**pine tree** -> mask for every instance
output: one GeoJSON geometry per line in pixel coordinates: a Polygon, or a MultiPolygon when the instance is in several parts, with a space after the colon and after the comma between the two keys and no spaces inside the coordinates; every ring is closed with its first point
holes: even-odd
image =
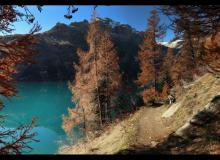
{"type": "MultiPolygon", "coordinates": [[[[138,77],[137,84],[141,86],[144,86],[153,82],[154,92],[154,93],[150,95],[155,97],[152,99],[156,99],[158,95],[158,86],[157,86],[160,69],[161,63],[161,57],[162,57],[161,53],[161,49],[159,45],[157,44],[157,40],[161,39],[164,35],[165,34],[165,30],[163,26],[159,24],[160,20],[156,10],[151,11],[151,16],[148,20],[148,27],[144,34],[144,38],[143,42],[140,46],[140,50],[138,56],[141,71],[138,77]]],[[[149,94],[147,94],[142,94],[142,96],[145,96],[149,94]]],[[[148,92],[145,89],[144,92],[148,92]]],[[[149,99],[145,97],[144,97],[144,99],[149,99]]]]}

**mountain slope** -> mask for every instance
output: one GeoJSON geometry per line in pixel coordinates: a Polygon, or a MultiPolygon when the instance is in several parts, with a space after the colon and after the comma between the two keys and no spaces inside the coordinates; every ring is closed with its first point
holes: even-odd
{"type": "MultiPolygon", "coordinates": [[[[78,57],[76,52],[78,48],[89,49],[86,40],[86,36],[89,23],[87,20],[85,20],[81,22],[74,22],[69,25],[58,23],[52,28],[48,31],[42,33],[36,34],[39,43],[33,46],[37,52],[35,59],[37,63],[28,66],[26,65],[19,66],[19,74],[15,75],[17,80],[26,81],[36,81],[59,80],[69,80],[73,79],[74,75],[73,63],[78,63],[78,57]]],[[[117,50],[119,54],[119,59],[121,70],[123,74],[123,78],[132,81],[137,76],[138,68],[138,64],[135,60],[138,50],[138,46],[142,40],[142,35],[136,31],[128,25],[122,25],[107,18],[105,19],[100,19],[100,23],[102,28],[106,30],[110,33],[115,44],[117,50]]],[[[13,35],[11,36],[0,37],[0,41],[7,41],[11,40],[15,37],[13,35]]]]}
{"type": "Polygon", "coordinates": [[[155,108],[143,107],[135,113],[119,123],[115,124],[108,128],[106,130],[101,136],[93,140],[86,142],[80,142],[79,144],[71,146],[66,145],[61,147],[59,153],[64,154],[142,154],[165,153],[177,154],[180,153],[189,153],[193,154],[210,153],[214,154],[218,153],[220,145],[219,141],[220,133],[219,123],[220,103],[220,85],[219,87],[220,79],[212,76],[211,74],[206,74],[184,88],[181,95],[177,97],[177,102],[171,106],[165,105],[155,108]],[[178,102],[181,106],[172,114],[166,118],[162,116],[168,110],[178,102]],[[207,147],[203,145],[208,144],[207,147]]]}
{"type": "MultiPolygon", "coordinates": [[[[69,25],[58,23],[48,31],[41,33],[35,35],[38,41],[38,43],[32,47],[38,52],[34,58],[37,64],[25,65],[19,65],[19,73],[15,75],[15,79],[22,81],[44,81],[67,80],[72,80],[74,77],[74,72],[73,63],[78,63],[77,48],[82,48],[87,51],[88,45],[86,41],[86,37],[89,24],[90,23],[86,20],[79,22],[74,22],[69,25]]],[[[143,39],[143,32],[138,32],[129,25],[121,24],[110,19],[106,18],[99,20],[101,28],[109,32],[111,36],[116,48],[119,55],[119,63],[120,67],[123,77],[123,82],[128,83],[132,82],[136,78],[139,71],[139,67],[137,57],[139,46],[143,39]]],[[[0,41],[6,42],[14,39],[16,35],[9,36],[0,36],[0,41]]],[[[168,48],[166,46],[162,46],[165,55],[168,48]]],[[[174,49],[175,53],[177,52],[177,49],[174,49]]]]}

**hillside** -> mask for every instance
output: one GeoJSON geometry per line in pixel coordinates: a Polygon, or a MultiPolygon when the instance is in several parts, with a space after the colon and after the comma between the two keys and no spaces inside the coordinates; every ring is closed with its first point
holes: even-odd
{"type": "Polygon", "coordinates": [[[87,142],[80,142],[76,145],[72,146],[65,145],[60,148],[59,153],[64,154],[144,154],[163,153],[180,154],[178,153],[187,154],[185,153],[198,154],[204,153],[213,154],[219,154],[220,142],[219,144],[220,130],[219,126],[220,98],[219,100],[220,92],[220,79],[212,76],[211,74],[206,74],[190,84],[185,86],[178,97],[176,103],[170,106],[169,105],[165,105],[155,108],[153,108],[146,106],[141,107],[140,109],[123,120],[120,123],[112,124],[101,136],[87,142]]]}
{"type": "MultiPolygon", "coordinates": [[[[82,48],[87,51],[88,47],[86,40],[86,37],[89,23],[86,19],[85,21],[71,23],[68,25],[62,23],[58,23],[48,31],[36,34],[35,36],[37,39],[37,45],[32,46],[37,52],[35,58],[36,64],[26,65],[19,65],[19,73],[15,75],[15,78],[20,81],[45,81],[68,80],[72,80],[74,76],[74,71],[73,64],[78,63],[77,48],[82,48]]],[[[100,24],[102,29],[109,32],[116,47],[117,51],[119,55],[119,63],[121,71],[123,74],[124,83],[125,81],[131,82],[136,78],[139,71],[139,67],[137,57],[139,46],[142,41],[143,37],[143,32],[139,32],[134,29],[129,25],[121,24],[110,19],[106,18],[107,19],[100,19],[100,24]]],[[[0,36],[0,41],[6,42],[14,39],[17,35],[12,35],[8,36],[0,36]]],[[[165,55],[167,50],[167,45],[162,46],[165,55]]],[[[178,49],[174,49],[176,54],[178,49]]]]}
{"type": "MultiPolygon", "coordinates": [[[[78,57],[76,52],[78,48],[88,49],[86,38],[87,31],[89,23],[87,20],[85,20],[81,22],[74,22],[68,25],[60,23],[58,23],[48,31],[41,33],[35,35],[38,41],[38,43],[32,47],[36,49],[37,53],[35,57],[36,64],[26,65],[19,66],[19,74],[15,75],[15,79],[22,81],[28,81],[69,80],[73,79],[74,75],[73,63],[78,63],[78,57]]],[[[107,18],[108,19],[100,19],[100,23],[102,28],[106,30],[110,33],[119,54],[119,59],[121,71],[124,76],[122,77],[126,80],[128,76],[130,81],[136,78],[138,70],[138,63],[135,59],[138,52],[138,47],[142,40],[142,34],[133,29],[131,26],[118,23],[112,20],[107,18]]],[[[1,36],[0,41],[9,41],[15,38],[16,35],[9,36],[1,36]]]]}

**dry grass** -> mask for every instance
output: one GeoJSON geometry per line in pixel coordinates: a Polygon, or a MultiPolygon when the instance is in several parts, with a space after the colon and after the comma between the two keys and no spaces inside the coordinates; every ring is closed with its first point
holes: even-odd
{"type": "Polygon", "coordinates": [[[210,74],[205,74],[205,75],[197,79],[197,80],[190,84],[186,86],[185,87],[181,94],[177,99],[177,101],[182,103],[181,107],[178,110],[174,115],[168,118],[163,119],[169,127],[173,128],[174,130],[185,124],[189,118],[190,119],[196,112],[203,110],[206,105],[210,102],[212,98],[220,92],[220,79],[215,78],[215,77],[210,74]]]}
{"type": "MultiPolygon", "coordinates": [[[[128,149],[132,146],[136,145],[140,129],[140,121],[149,114],[146,112],[146,108],[142,108],[139,110],[129,117],[128,117],[120,122],[116,122],[106,129],[106,131],[99,137],[87,142],[81,142],[76,145],[70,146],[62,146],[59,151],[59,154],[114,154],[119,152],[119,151],[128,149]]],[[[213,97],[220,93],[220,79],[215,78],[210,74],[206,74],[198,79],[197,80],[181,89],[181,93],[178,93],[177,102],[181,102],[181,105],[175,113],[171,116],[167,118],[162,117],[163,113],[167,111],[171,107],[168,105],[164,105],[158,108],[153,109],[157,114],[157,118],[153,121],[161,121],[163,127],[167,127],[171,131],[175,131],[182,126],[187,122],[187,120],[191,119],[194,114],[204,109],[205,106],[211,101],[213,97]]],[[[145,134],[141,136],[146,136],[145,134]]],[[[151,122],[148,123],[151,125],[151,122]]],[[[147,123],[144,127],[146,127],[147,123]]]]}
{"type": "Polygon", "coordinates": [[[128,148],[136,142],[136,138],[137,130],[138,124],[137,126],[138,121],[142,115],[143,111],[142,113],[143,108],[137,111],[137,112],[119,123],[112,124],[100,137],[98,137],[91,141],[85,142],[79,142],[78,144],[71,146],[62,146],[59,151],[59,154],[114,154],[123,149],[127,149],[128,148]]]}

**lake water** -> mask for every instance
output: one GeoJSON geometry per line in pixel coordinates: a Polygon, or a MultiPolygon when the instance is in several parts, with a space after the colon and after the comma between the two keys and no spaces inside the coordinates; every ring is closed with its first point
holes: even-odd
{"type": "Polygon", "coordinates": [[[67,86],[67,82],[22,82],[17,85],[18,90],[18,94],[14,97],[10,99],[5,99],[3,100],[5,107],[0,112],[1,115],[7,115],[4,126],[9,128],[13,128],[21,124],[27,123],[31,121],[32,117],[37,117],[37,126],[32,130],[38,133],[36,139],[40,140],[40,142],[32,142],[30,146],[34,148],[31,154],[56,154],[59,144],[59,142],[65,140],[66,136],[61,126],[62,122],[62,114],[67,114],[67,107],[73,107],[74,105],[71,101],[71,97],[72,95],[67,86]]]}

